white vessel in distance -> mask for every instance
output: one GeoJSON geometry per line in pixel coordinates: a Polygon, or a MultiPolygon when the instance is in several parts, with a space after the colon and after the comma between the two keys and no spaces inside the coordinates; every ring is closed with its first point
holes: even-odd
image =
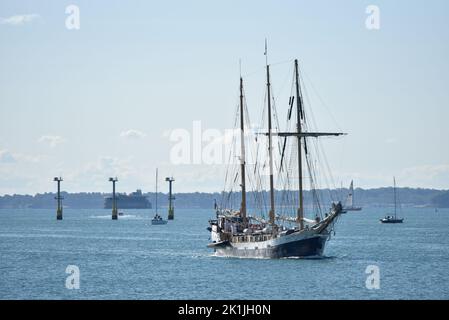
{"type": "Polygon", "coordinates": [[[354,205],[354,195],[353,180],[352,180],[349,188],[349,192],[347,197],[346,202],[343,208],[343,211],[361,211],[362,209],[362,207],[354,205]]]}

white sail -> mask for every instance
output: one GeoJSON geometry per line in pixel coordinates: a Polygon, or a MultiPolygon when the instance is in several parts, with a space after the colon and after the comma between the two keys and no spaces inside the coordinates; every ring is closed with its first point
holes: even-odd
{"type": "Polygon", "coordinates": [[[351,208],[353,207],[353,182],[352,180],[349,188],[349,193],[346,200],[346,207],[351,208]]]}
{"type": "Polygon", "coordinates": [[[360,211],[362,208],[354,205],[354,195],[353,180],[352,180],[349,188],[349,192],[345,203],[344,210],[349,211],[360,211]]]}

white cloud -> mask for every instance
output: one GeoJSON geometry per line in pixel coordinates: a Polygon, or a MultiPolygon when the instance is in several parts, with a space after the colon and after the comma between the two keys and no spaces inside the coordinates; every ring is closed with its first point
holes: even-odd
{"type": "Polygon", "coordinates": [[[60,136],[46,135],[42,136],[38,139],[38,142],[47,144],[52,148],[57,146],[57,145],[65,142],[65,139],[60,136]]]}
{"type": "Polygon", "coordinates": [[[7,150],[0,150],[0,163],[15,163],[16,161],[16,159],[12,153],[11,153],[7,150]]]}
{"type": "Polygon", "coordinates": [[[5,18],[0,18],[0,24],[4,24],[14,26],[20,26],[24,25],[28,23],[32,23],[32,22],[37,20],[40,19],[40,15],[35,13],[31,14],[28,14],[16,15],[5,18]]]}
{"type": "Polygon", "coordinates": [[[121,132],[120,135],[122,137],[128,139],[141,139],[147,136],[146,135],[146,134],[138,130],[133,129],[129,129],[129,130],[121,132]]]}
{"type": "Polygon", "coordinates": [[[0,150],[0,163],[18,163],[25,164],[38,163],[44,160],[46,156],[42,155],[34,155],[19,153],[10,152],[9,150],[0,150]]]}
{"type": "Polygon", "coordinates": [[[402,170],[400,176],[403,186],[418,187],[427,188],[425,187],[442,188],[448,188],[447,180],[449,182],[449,164],[440,164],[436,165],[424,165],[406,168],[402,170]]]}
{"type": "Polygon", "coordinates": [[[123,159],[115,158],[113,157],[103,156],[92,162],[88,163],[81,169],[77,172],[73,174],[73,178],[75,179],[93,182],[98,182],[104,184],[106,178],[116,176],[126,178],[135,174],[133,167],[131,164],[132,158],[130,157],[123,159]]]}

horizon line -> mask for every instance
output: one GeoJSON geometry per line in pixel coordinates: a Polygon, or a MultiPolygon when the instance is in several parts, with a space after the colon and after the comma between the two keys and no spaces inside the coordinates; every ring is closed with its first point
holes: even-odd
{"type": "MultiPolygon", "coordinates": [[[[24,193],[4,194],[0,194],[0,197],[11,196],[33,196],[45,194],[49,194],[56,193],[55,191],[48,191],[42,193],[38,192],[34,194],[24,193]]],[[[404,186],[395,188],[400,189],[425,190],[440,191],[444,192],[449,191],[449,189],[444,189],[425,187],[413,187],[404,186]]],[[[220,194],[226,191],[186,191],[182,192],[174,192],[177,194],[192,194],[196,193],[207,194],[220,194]]],[[[77,191],[73,192],[65,191],[61,191],[61,193],[73,194],[90,193],[109,194],[113,192],[91,191],[77,191]]],[[[393,186],[385,186],[383,187],[362,188],[360,187],[354,188],[354,190],[359,190],[366,191],[373,190],[386,189],[393,188],[393,186]]],[[[332,191],[349,190],[348,186],[341,188],[329,188],[315,189],[318,191],[332,191]]],[[[116,192],[119,194],[129,194],[137,190],[141,190],[143,194],[153,194],[156,192],[152,191],[143,192],[142,189],[137,189],[130,192],[116,192]]],[[[279,192],[286,191],[295,192],[299,190],[295,189],[291,189],[287,190],[275,189],[275,192],[279,192]]],[[[269,190],[263,190],[259,191],[247,191],[247,193],[260,192],[269,192],[269,190]]],[[[311,189],[303,190],[310,193],[311,189]]],[[[164,194],[166,192],[159,191],[158,193],[164,194]]],[[[240,194],[239,191],[234,193],[240,194]]]]}

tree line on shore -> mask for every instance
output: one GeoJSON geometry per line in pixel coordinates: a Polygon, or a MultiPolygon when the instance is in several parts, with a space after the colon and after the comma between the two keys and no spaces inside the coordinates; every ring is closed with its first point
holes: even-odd
{"type": "MultiPolygon", "coordinates": [[[[399,202],[404,206],[423,206],[443,208],[449,208],[449,190],[444,190],[413,188],[398,188],[399,202]]],[[[225,197],[228,204],[237,209],[240,202],[240,193],[236,192],[232,194],[212,193],[190,192],[192,193],[179,193],[175,194],[176,197],[175,206],[179,208],[213,208],[216,201],[219,206],[225,197]]],[[[0,208],[53,208],[55,205],[55,193],[40,193],[33,195],[19,195],[17,194],[0,196],[0,208]]],[[[98,192],[90,192],[72,193],[62,192],[61,194],[64,198],[63,203],[64,207],[70,208],[87,209],[99,209],[104,207],[104,198],[112,195],[98,192]]],[[[357,188],[354,193],[354,200],[356,205],[361,206],[387,206],[393,204],[393,190],[389,186],[388,188],[366,189],[357,188]]],[[[328,203],[339,200],[344,202],[349,190],[345,189],[330,190],[324,189],[317,191],[322,200],[322,203],[328,203]]],[[[158,193],[158,201],[160,208],[167,205],[168,194],[164,193],[158,193]]],[[[146,197],[153,203],[155,198],[155,193],[151,192],[142,194],[146,197]]],[[[254,193],[249,192],[247,197],[250,207],[255,200],[254,193]]],[[[312,197],[312,192],[305,190],[305,201],[311,203],[312,197]]],[[[276,191],[276,198],[280,199],[283,196],[282,191],[276,191]]],[[[268,199],[268,194],[264,191],[262,194],[262,198],[268,199]]],[[[293,194],[297,191],[287,191],[293,194]]]]}

